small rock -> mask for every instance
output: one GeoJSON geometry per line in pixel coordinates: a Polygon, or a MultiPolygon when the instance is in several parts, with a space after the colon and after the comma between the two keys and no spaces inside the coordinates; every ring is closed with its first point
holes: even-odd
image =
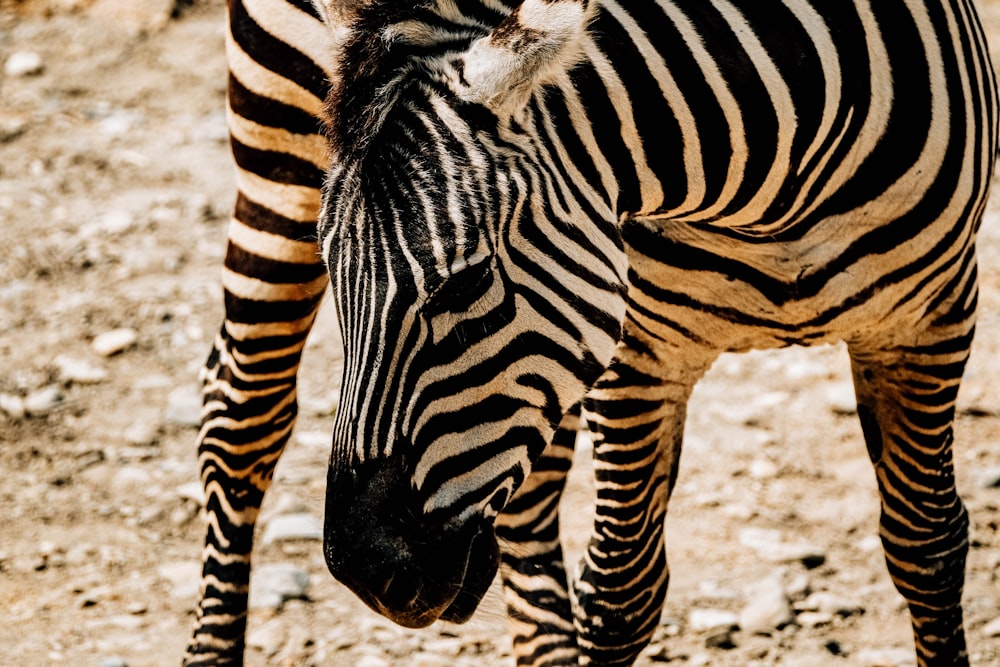
{"type": "Polygon", "coordinates": [[[143,447],[147,447],[156,444],[159,439],[160,430],[158,425],[143,421],[139,421],[132,424],[123,431],[122,438],[127,444],[143,447]]]}
{"type": "Polygon", "coordinates": [[[197,561],[175,561],[162,564],[157,569],[157,573],[161,579],[167,581],[171,588],[171,597],[178,599],[192,600],[196,598],[200,587],[201,577],[201,563],[197,561]]]}
{"type": "Polygon", "coordinates": [[[1000,466],[987,468],[978,475],[978,483],[979,487],[984,489],[1000,487],[1000,466]]]}
{"type": "Polygon", "coordinates": [[[4,66],[4,71],[7,76],[13,77],[26,77],[40,74],[44,69],[44,63],[42,58],[38,53],[29,51],[15,51],[7,59],[4,66]]]}
{"type": "Polygon", "coordinates": [[[49,413],[59,405],[63,399],[63,395],[61,389],[55,385],[49,385],[29,394],[24,401],[24,409],[26,413],[32,416],[42,416],[49,413]]]}
{"type": "Polygon", "coordinates": [[[981,632],[985,637],[996,637],[1000,636],[1000,618],[997,618],[982,627],[981,632]]]}
{"type": "Polygon", "coordinates": [[[824,612],[808,611],[800,612],[796,617],[796,621],[798,625],[807,628],[811,628],[831,624],[834,619],[833,615],[824,612]]]}
{"type": "Polygon", "coordinates": [[[190,482],[177,486],[175,491],[179,499],[188,500],[200,506],[204,506],[205,502],[204,489],[201,482],[190,482]]]}
{"type": "Polygon", "coordinates": [[[92,342],[92,347],[100,356],[109,357],[115,355],[124,351],[134,345],[137,339],[137,335],[136,331],[130,328],[120,328],[105,332],[97,336],[92,342]]]}
{"type": "Polygon", "coordinates": [[[18,396],[10,394],[0,394],[0,410],[15,419],[22,419],[26,414],[26,410],[24,400],[18,396]]]}
{"type": "Polygon", "coordinates": [[[201,425],[202,399],[200,388],[193,386],[184,386],[174,389],[168,396],[165,417],[167,422],[190,427],[197,427],[201,425]]]}
{"type": "Polygon", "coordinates": [[[71,382],[78,384],[96,384],[102,382],[107,378],[108,374],[106,370],[91,364],[85,360],[75,358],[64,355],[60,355],[55,358],[54,363],[58,369],[60,376],[64,381],[71,382]]]}
{"type": "Polygon", "coordinates": [[[728,611],[715,609],[692,609],[689,615],[688,624],[691,629],[697,631],[702,631],[709,630],[721,627],[737,627],[739,622],[739,617],[734,613],[728,611]]]}
{"type": "Polygon", "coordinates": [[[111,487],[117,493],[129,498],[143,495],[150,490],[150,485],[152,481],[152,477],[144,468],[137,466],[122,466],[114,475],[111,481],[111,487]]]}
{"type": "Polygon", "coordinates": [[[97,667],[128,667],[126,660],[118,656],[104,657],[99,662],[97,667]]]}
{"type": "Polygon", "coordinates": [[[842,415],[852,415],[857,413],[857,401],[853,386],[849,383],[845,382],[838,382],[827,388],[826,395],[827,402],[832,412],[842,415]]]}
{"type": "Polygon", "coordinates": [[[328,431],[301,431],[296,434],[296,442],[306,447],[315,448],[329,448],[332,441],[332,434],[328,431]]]}
{"type": "Polygon", "coordinates": [[[781,531],[756,528],[746,528],[740,532],[739,538],[740,544],[749,547],[765,560],[775,563],[783,563],[800,562],[807,567],[811,568],[816,567],[824,563],[826,559],[825,550],[817,546],[802,542],[794,543],[784,542],[781,531]]]}
{"type": "Polygon", "coordinates": [[[857,661],[865,667],[912,667],[916,664],[915,655],[912,649],[884,648],[877,649],[863,649],[857,653],[857,661]]]}
{"type": "Polygon", "coordinates": [[[739,622],[740,628],[748,633],[769,635],[788,624],[794,622],[795,618],[787,595],[783,588],[779,579],[772,577],[756,584],[747,592],[748,604],[740,611],[739,622]]]}
{"type": "Polygon", "coordinates": [[[856,601],[825,591],[817,591],[808,596],[805,600],[795,605],[796,609],[803,611],[821,612],[826,614],[845,617],[863,613],[864,609],[862,605],[856,601]]]}
{"type": "Polygon", "coordinates": [[[372,654],[361,656],[355,663],[355,667],[389,667],[389,662],[383,658],[372,654]]]}
{"type": "Polygon", "coordinates": [[[307,572],[291,564],[286,563],[264,564],[254,569],[252,575],[249,596],[249,608],[254,609],[280,609],[287,600],[304,598],[309,585],[309,576],[307,572]]]}
{"type": "Polygon", "coordinates": [[[28,124],[24,119],[10,118],[0,118],[0,143],[10,142],[21,136],[28,129],[28,124]]]}
{"type": "Polygon", "coordinates": [[[312,515],[304,513],[277,515],[269,520],[264,531],[262,541],[265,546],[274,542],[299,539],[306,540],[323,540],[323,525],[321,520],[312,515]]]}
{"type": "Polygon", "coordinates": [[[280,620],[273,619],[248,632],[246,642],[248,647],[256,649],[262,652],[266,657],[271,657],[277,654],[283,646],[287,632],[280,620]]]}

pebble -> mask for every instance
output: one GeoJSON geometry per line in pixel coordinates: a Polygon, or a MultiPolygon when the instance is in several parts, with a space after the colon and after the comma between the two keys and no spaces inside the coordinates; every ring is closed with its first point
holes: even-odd
{"type": "Polygon", "coordinates": [[[864,607],[857,601],[825,591],[819,591],[811,594],[804,600],[795,605],[796,609],[802,611],[818,612],[836,616],[841,616],[845,617],[864,613],[864,607]]]}
{"type": "Polygon", "coordinates": [[[199,427],[201,423],[202,403],[201,389],[196,386],[183,386],[174,389],[168,396],[166,409],[164,416],[167,422],[190,427],[199,427]]]}
{"type": "Polygon", "coordinates": [[[706,636],[704,642],[706,648],[715,648],[727,650],[735,648],[736,645],[733,639],[733,627],[724,626],[711,629],[706,636]]]}
{"type": "Polygon", "coordinates": [[[330,448],[333,437],[329,431],[308,430],[306,431],[301,431],[296,434],[296,442],[303,446],[311,448],[330,448]]]}
{"type": "Polygon", "coordinates": [[[981,632],[985,637],[996,637],[1000,636],[1000,618],[997,618],[982,627],[981,632]]]}
{"type": "Polygon", "coordinates": [[[833,615],[827,613],[812,611],[805,611],[800,613],[796,617],[796,623],[801,626],[807,628],[811,628],[831,624],[834,619],[833,615]]]}
{"type": "Polygon", "coordinates": [[[276,655],[283,645],[288,631],[283,627],[283,623],[278,619],[272,619],[260,626],[251,630],[247,635],[246,642],[248,647],[256,649],[262,652],[265,656],[270,657],[276,655]]]}
{"type": "Polygon", "coordinates": [[[42,58],[38,53],[29,51],[15,51],[6,60],[4,66],[4,71],[6,75],[13,78],[18,77],[25,77],[40,74],[44,69],[44,63],[42,58]]]}
{"type": "Polygon", "coordinates": [[[126,660],[118,656],[109,656],[101,659],[98,664],[98,667],[128,667],[126,660]]]}
{"type": "Polygon", "coordinates": [[[820,547],[802,542],[791,543],[784,541],[782,533],[778,530],[754,528],[744,528],[740,533],[739,538],[740,544],[751,548],[764,560],[775,563],[783,563],[800,562],[807,567],[816,567],[824,563],[826,559],[826,551],[820,547]]]}
{"type": "Polygon", "coordinates": [[[323,525],[322,520],[310,514],[302,513],[276,515],[268,521],[263,534],[262,543],[266,545],[274,542],[300,539],[307,540],[323,540],[323,525]]]}
{"type": "Polygon", "coordinates": [[[107,379],[108,375],[107,371],[85,360],[59,354],[54,360],[54,364],[58,369],[61,378],[65,381],[80,384],[97,384],[107,379]]]}
{"type": "Polygon", "coordinates": [[[177,497],[183,500],[188,500],[200,506],[204,506],[205,502],[204,488],[201,482],[189,482],[178,486],[175,490],[177,497]]]}
{"type": "Polygon", "coordinates": [[[18,396],[10,394],[0,394],[0,410],[15,419],[22,419],[26,414],[26,410],[24,400],[18,396]]]}
{"type": "Polygon", "coordinates": [[[361,657],[355,662],[355,667],[389,667],[389,662],[383,658],[375,655],[368,654],[361,657]]]}
{"type": "Polygon", "coordinates": [[[989,467],[978,474],[978,483],[979,487],[984,489],[995,488],[1000,488],[1000,466],[995,467],[989,467]]]}
{"type": "Polygon", "coordinates": [[[249,608],[254,609],[280,609],[287,600],[304,598],[310,582],[309,573],[289,563],[274,563],[257,566],[252,572],[249,596],[249,608]]]}
{"type": "Polygon", "coordinates": [[[157,569],[158,576],[169,584],[171,589],[170,595],[175,599],[193,600],[197,597],[200,586],[201,574],[201,561],[174,561],[160,565],[157,569]]]}
{"type": "Polygon", "coordinates": [[[689,613],[688,624],[691,629],[697,631],[704,631],[722,627],[736,627],[739,623],[739,616],[735,613],[723,610],[713,609],[694,609],[689,613]]]}
{"type": "Polygon", "coordinates": [[[121,353],[135,344],[137,340],[137,335],[136,331],[130,328],[118,328],[103,333],[94,338],[92,342],[92,349],[101,356],[108,357],[121,353]]]}
{"type": "Polygon", "coordinates": [[[880,648],[878,649],[864,649],[858,652],[856,658],[859,663],[865,667],[912,667],[916,664],[914,651],[910,649],[888,648],[880,648]]]}
{"type": "Polygon", "coordinates": [[[125,442],[131,445],[142,447],[148,447],[157,443],[160,435],[160,430],[158,425],[143,421],[139,421],[132,424],[122,432],[122,437],[125,442]]]}
{"type": "Polygon", "coordinates": [[[795,618],[789,599],[778,578],[772,577],[753,585],[747,593],[748,603],[741,611],[739,617],[739,625],[743,631],[754,634],[764,634],[769,635],[788,624],[794,622],[795,618]]]}
{"type": "Polygon", "coordinates": [[[59,405],[63,400],[62,390],[57,385],[49,385],[33,392],[24,399],[24,409],[26,413],[32,416],[42,416],[49,413],[59,405]]]}
{"type": "Polygon", "coordinates": [[[857,401],[853,386],[850,382],[838,382],[828,387],[826,391],[826,400],[832,412],[841,415],[852,415],[857,413],[857,401]]]}

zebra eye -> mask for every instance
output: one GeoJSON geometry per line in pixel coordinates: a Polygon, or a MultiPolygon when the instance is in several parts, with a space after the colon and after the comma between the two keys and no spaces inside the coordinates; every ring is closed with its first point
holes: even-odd
{"type": "Polygon", "coordinates": [[[468,311],[476,301],[480,299],[492,283],[491,263],[481,262],[473,266],[466,266],[461,270],[449,276],[438,285],[429,295],[419,310],[430,315],[445,313],[459,313],[468,311]]]}

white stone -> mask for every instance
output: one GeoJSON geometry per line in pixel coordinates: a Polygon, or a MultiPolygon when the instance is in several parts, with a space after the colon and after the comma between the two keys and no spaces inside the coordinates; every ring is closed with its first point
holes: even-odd
{"type": "Polygon", "coordinates": [[[108,376],[107,371],[85,360],[63,355],[58,355],[53,362],[58,369],[61,379],[78,384],[96,384],[104,381],[108,376]]]}
{"type": "Polygon", "coordinates": [[[176,487],[175,491],[180,499],[188,500],[204,507],[205,501],[204,490],[201,482],[189,482],[176,487]]]}
{"type": "Polygon", "coordinates": [[[996,637],[1000,636],[1000,618],[997,618],[982,627],[981,632],[985,637],[996,637]]]}
{"type": "Polygon", "coordinates": [[[854,390],[853,385],[847,382],[838,382],[830,385],[826,391],[826,400],[832,412],[843,415],[851,415],[857,413],[857,402],[854,390]]]}
{"type": "Polygon", "coordinates": [[[0,394],[0,410],[15,419],[22,419],[26,414],[26,410],[23,399],[18,396],[10,394],[0,394]]]}
{"type": "Polygon", "coordinates": [[[160,565],[157,569],[158,576],[168,582],[171,587],[171,597],[178,599],[192,600],[196,598],[200,587],[201,573],[201,563],[197,561],[174,561],[160,565]]]}
{"type": "Polygon", "coordinates": [[[178,387],[169,393],[164,417],[168,422],[184,426],[197,427],[201,425],[202,399],[200,388],[194,385],[178,387]]]}
{"type": "Polygon", "coordinates": [[[249,608],[254,609],[280,609],[287,600],[304,598],[309,585],[309,576],[307,572],[289,563],[276,563],[257,566],[252,572],[249,596],[249,608]]]}
{"type": "Polygon", "coordinates": [[[332,436],[330,431],[309,430],[297,432],[295,438],[297,443],[303,446],[313,448],[328,448],[331,446],[332,436]]]}
{"type": "Polygon", "coordinates": [[[24,408],[27,414],[34,416],[42,416],[49,413],[63,401],[63,395],[61,389],[55,385],[49,385],[33,392],[26,397],[24,401],[24,408]]]}
{"type": "Polygon", "coordinates": [[[323,525],[322,520],[310,514],[302,513],[279,515],[275,516],[267,522],[262,539],[264,545],[270,544],[274,542],[299,539],[306,540],[323,540],[323,525]]]}
{"type": "Polygon", "coordinates": [[[807,565],[815,565],[824,562],[826,558],[826,553],[824,549],[815,545],[802,542],[791,543],[785,542],[782,533],[778,530],[754,528],[744,528],[740,533],[739,538],[740,544],[751,548],[763,559],[774,563],[781,563],[802,562],[807,565]]]}
{"type": "Polygon", "coordinates": [[[288,631],[283,626],[279,619],[272,619],[258,627],[251,629],[247,634],[247,646],[254,649],[261,651],[265,656],[270,657],[278,653],[284,643],[288,631]]]}
{"type": "Polygon", "coordinates": [[[806,611],[799,613],[796,617],[797,624],[805,628],[809,628],[827,625],[833,622],[834,617],[827,613],[812,611],[806,611]]]}
{"type": "Polygon", "coordinates": [[[115,355],[124,351],[134,345],[137,339],[137,335],[136,331],[130,328],[118,328],[103,333],[94,338],[92,342],[92,347],[100,356],[109,357],[115,355]]]}
{"type": "Polygon", "coordinates": [[[372,654],[368,654],[360,657],[355,663],[355,667],[389,667],[389,662],[383,658],[372,654]]]}
{"type": "Polygon", "coordinates": [[[40,74],[44,69],[44,63],[42,57],[37,53],[29,51],[14,51],[7,59],[4,66],[4,71],[7,76],[14,77],[25,77],[40,74]]]}
{"type": "Polygon", "coordinates": [[[688,618],[688,624],[691,629],[697,631],[703,631],[721,627],[730,627],[739,625],[739,618],[737,614],[724,610],[705,608],[707,609],[692,609],[688,618]]]}
{"type": "Polygon", "coordinates": [[[808,596],[805,600],[796,604],[796,609],[824,613],[832,615],[849,616],[863,613],[864,607],[857,601],[825,591],[817,591],[808,596]]]}
{"type": "Polygon", "coordinates": [[[748,604],[740,611],[739,622],[740,628],[746,632],[756,634],[772,634],[777,630],[794,621],[794,615],[787,595],[777,577],[772,577],[756,584],[750,588],[747,594],[748,604]]]}
{"type": "Polygon", "coordinates": [[[863,649],[857,653],[857,661],[865,667],[913,667],[916,663],[915,654],[912,649],[886,648],[880,648],[876,649],[863,649]]]}

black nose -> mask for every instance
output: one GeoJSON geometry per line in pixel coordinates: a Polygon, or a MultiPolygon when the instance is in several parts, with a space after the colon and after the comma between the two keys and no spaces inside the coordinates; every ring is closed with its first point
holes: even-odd
{"type": "Polygon", "coordinates": [[[409,565],[400,559],[397,554],[393,554],[360,573],[361,579],[374,597],[384,606],[393,609],[403,610],[416,608],[420,595],[418,583],[419,578],[409,565]]]}
{"type": "Polygon", "coordinates": [[[442,617],[454,621],[466,620],[475,608],[495,575],[498,559],[495,536],[491,526],[481,518],[463,522],[436,522],[421,512],[422,506],[411,489],[405,473],[385,460],[352,466],[348,473],[331,471],[328,482],[324,540],[324,552],[330,572],[375,611],[406,627],[423,627],[442,617]]]}

